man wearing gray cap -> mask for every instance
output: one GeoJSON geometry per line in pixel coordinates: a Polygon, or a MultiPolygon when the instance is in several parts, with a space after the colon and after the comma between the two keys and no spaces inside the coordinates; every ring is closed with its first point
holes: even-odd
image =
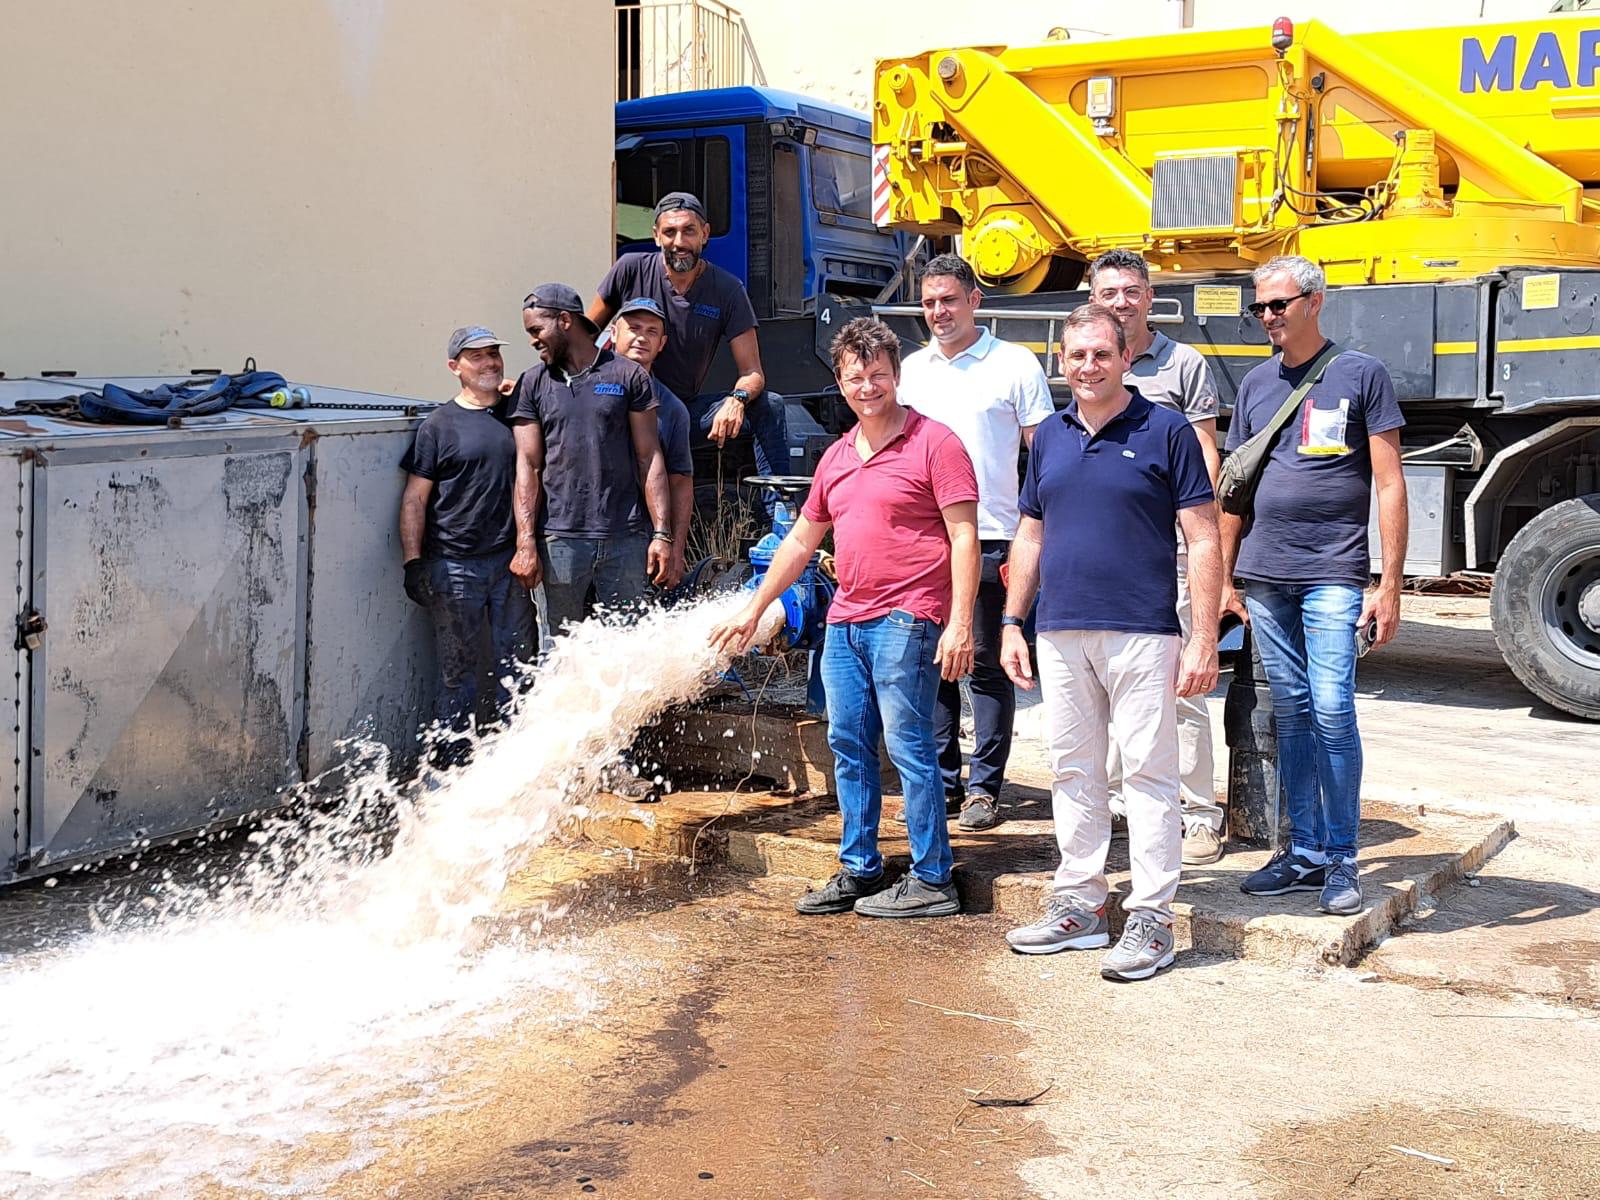
{"type": "MultiPolygon", "coordinates": [[[[458,733],[469,728],[477,699],[478,641],[486,623],[497,673],[513,662],[532,662],[537,645],[535,612],[527,588],[515,581],[509,568],[517,535],[511,506],[516,472],[516,446],[508,421],[508,401],[501,391],[504,373],[500,339],[482,325],[457,328],[448,341],[447,367],[461,382],[457,396],[428,413],[401,465],[408,475],[401,502],[400,529],[407,595],[428,611],[434,627],[436,656],[441,678],[438,718],[458,733]]],[[[467,745],[457,738],[441,748],[442,761],[460,761],[467,745]]],[[[497,688],[502,707],[508,698],[503,681],[497,688]]]]}
{"type": "Polygon", "coordinates": [[[597,327],[603,327],[627,300],[641,296],[653,299],[665,314],[667,341],[654,367],[654,375],[688,406],[695,440],[723,445],[727,439],[748,432],[754,438],[757,467],[762,474],[791,474],[787,422],[782,398],[765,390],[753,307],[742,283],[734,275],[702,257],[712,231],[700,199],[683,191],[664,196],[656,205],[653,230],[659,253],[639,252],[622,255],[606,275],[587,313],[597,327]],[[701,394],[718,346],[726,339],[739,377],[727,394],[701,394]]]}
{"type": "Polygon", "coordinates": [[[669,576],[673,541],[666,476],[657,428],[656,401],[648,375],[637,365],[595,344],[597,329],[584,313],[578,292],[563,284],[544,284],[524,298],[523,324],[541,361],[519,378],[511,413],[517,453],[514,506],[517,550],[510,570],[531,587],[543,578],[547,624],[553,634],[583,619],[587,595],[592,585],[599,604],[611,610],[633,606],[643,597],[648,579],[664,583],[669,576]]]}

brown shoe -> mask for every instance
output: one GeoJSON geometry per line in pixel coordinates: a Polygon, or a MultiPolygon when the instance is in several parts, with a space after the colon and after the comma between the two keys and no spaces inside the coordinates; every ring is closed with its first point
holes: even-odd
{"type": "Polygon", "coordinates": [[[1186,866],[1211,865],[1220,860],[1224,852],[1223,842],[1219,834],[1204,823],[1197,822],[1185,828],[1182,844],[1182,864],[1186,866]]]}
{"type": "Polygon", "coordinates": [[[969,792],[965,802],[961,808],[958,819],[958,827],[965,831],[976,831],[990,829],[1001,823],[996,800],[983,792],[969,792]]]}

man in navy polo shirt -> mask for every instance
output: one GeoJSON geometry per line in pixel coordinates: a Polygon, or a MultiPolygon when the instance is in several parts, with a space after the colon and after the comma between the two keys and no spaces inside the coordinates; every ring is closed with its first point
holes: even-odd
{"type": "Polygon", "coordinates": [[[603,279],[587,313],[597,327],[604,327],[627,299],[649,296],[666,315],[667,341],[653,369],[657,378],[689,407],[692,435],[698,443],[715,442],[720,448],[728,439],[748,432],[753,437],[757,466],[762,475],[792,474],[786,415],[782,397],[768,391],[760,357],[755,313],[742,283],[734,275],[702,257],[712,232],[702,201],[685,191],[662,196],[655,209],[653,232],[659,251],[623,254],[603,279]],[[726,340],[738,374],[734,387],[724,395],[701,395],[718,347],[726,340]]]}
{"type": "Polygon", "coordinates": [[[541,361],[519,378],[511,413],[518,455],[514,503],[518,548],[510,569],[531,586],[543,580],[546,602],[546,625],[554,635],[583,618],[586,595],[593,585],[598,603],[614,610],[639,602],[649,579],[666,580],[672,541],[667,487],[650,378],[635,364],[595,345],[597,331],[584,314],[577,291],[556,283],[536,288],[524,301],[524,325],[541,361]]]}
{"type": "Polygon", "coordinates": [[[1107,765],[1108,733],[1121,748],[1132,879],[1124,935],[1100,965],[1103,977],[1126,980],[1146,978],[1174,962],[1171,904],[1179,881],[1182,833],[1175,697],[1207,693],[1218,678],[1216,635],[1221,569],[1213,492],[1197,436],[1182,415],[1152,404],[1123,382],[1130,363],[1124,330],[1109,309],[1090,303],[1074,311],[1063,324],[1062,368],[1074,396],[1067,408],[1037,427],[1019,503],[1022,519],[1012,550],[1001,662],[1018,686],[1030,690],[1034,683],[1022,627],[1036,595],[1039,669],[1053,767],[1052,804],[1061,861],[1044,917],[1006,935],[1015,951],[1037,954],[1105,946],[1109,943],[1104,866],[1111,836],[1107,765]],[[1185,644],[1177,617],[1176,530],[1180,525],[1188,546],[1193,631],[1185,644]]]}

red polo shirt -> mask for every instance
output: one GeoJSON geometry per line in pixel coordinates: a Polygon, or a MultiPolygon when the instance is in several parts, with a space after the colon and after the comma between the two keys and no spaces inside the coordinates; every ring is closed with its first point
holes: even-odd
{"type": "Polygon", "coordinates": [[[950,544],[941,509],[979,499],[974,467],[960,440],[949,428],[908,409],[905,425],[896,437],[864,463],[856,447],[857,426],[852,428],[824,453],[815,470],[813,484],[802,511],[809,520],[833,523],[839,589],[829,609],[829,624],[869,621],[899,609],[942,625],[948,620],[952,597],[950,544]]]}

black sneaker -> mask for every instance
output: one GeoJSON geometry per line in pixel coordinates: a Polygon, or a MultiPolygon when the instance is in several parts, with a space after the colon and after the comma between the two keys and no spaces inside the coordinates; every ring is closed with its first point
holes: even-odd
{"type": "Polygon", "coordinates": [[[960,902],[953,881],[942,885],[927,884],[908,872],[893,887],[858,900],[853,907],[857,915],[887,918],[914,918],[952,915],[960,912],[960,902]]]}
{"type": "MultiPolygon", "coordinates": [[[[951,816],[955,816],[962,811],[965,798],[965,793],[963,789],[946,789],[945,797],[947,818],[951,816]]],[[[890,820],[901,825],[907,824],[903,803],[900,808],[890,815],[890,820]]]]}
{"type": "Polygon", "coordinates": [[[851,911],[859,900],[869,897],[881,889],[884,881],[882,872],[872,877],[857,877],[841,869],[820,889],[807,891],[795,904],[796,911],[803,915],[824,915],[839,914],[851,911]]]}
{"type": "Polygon", "coordinates": [[[969,791],[965,802],[959,811],[958,826],[961,830],[974,831],[990,829],[1001,823],[996,799],[980,791],[969,791]]]}
{"type": "Polygon", "coordinates": [[[1292,852],[1292,848],[1284,847],[1277,851],[1265,866],[1247,876],[1240,884],[1241,892],[1257,896],[1273,896],[1301,890],[1320,891],[1326,880],[1327,868],[1325,864],[1316,864],[1292,852]]]}

